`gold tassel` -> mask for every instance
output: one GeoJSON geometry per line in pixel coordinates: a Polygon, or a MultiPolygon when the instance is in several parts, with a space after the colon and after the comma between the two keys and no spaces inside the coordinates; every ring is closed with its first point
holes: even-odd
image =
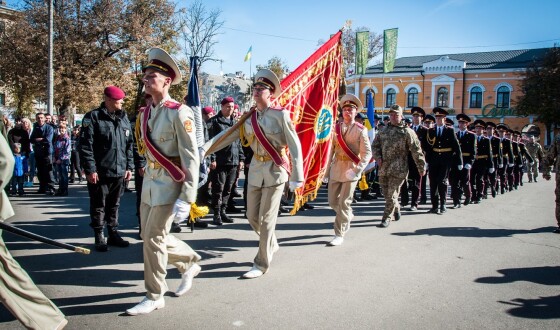
{"type": "Polygon", "coordinates": [[[195,222],[195,219],[200,218],[206,216],[209,212],[209,208],[206,206],[199,206],[195,204],[197,203],[192,203],[191,205],[189,221],[191,222],[195,222]]]}
{"type": "Polygon", "coordinates": [[[359,182],[359,189],[362,190],[367,190],[369,188],[365,174],[362,174],[361,180],[359,182]]]}
{"type": "Polygon", "coordinates": [[[138,152],[140,155],[144,155],[146,150],[146,147],[144,141],[141,136],[141,118],[142,116],[139,112],[135,125],[135,130],[134,132],[136,140],[137,148],[138,152]]]}

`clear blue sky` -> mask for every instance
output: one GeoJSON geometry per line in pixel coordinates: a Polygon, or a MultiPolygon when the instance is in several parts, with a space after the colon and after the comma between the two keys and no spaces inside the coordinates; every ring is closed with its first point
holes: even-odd
{"type": "MultiPolygon", "coordinates": [[[[352,20],[353,28],[366,27],[371,31],[381,34],[384,29],[399,28],[399,35],[397,57],[424,55],[551,47],[556,43],[560,44],[560,28],[556,26],[560,8],[560,0],[536,0],[532,1],[510,0],[399,0],[387,1],[367,0],[327,1],[282,0],[274,2],[247,0],[203,0],[207,9],[220,8],[225,24],[215,49],[215,57],[221,59],[224,74],[242,71],[249,74],[249,62],[242,61],[248,49],[252,46],[252,73],[257,64],[265,65],[272,56],[279,56],[292,71],[317,48],[319,40],[326,40],[343,26],[346,20],[352,20]],[[336,3],[345,4],[341,9],[336,3]]],[[[220,73],[220,62],[208,62],[202,67],[203,71],[215,74],[220,73]]],[[[179,7],[188,5],[192,1],[178,0],[179,7]]],[[[17,0],[7,0],[9,5],[18,4],[17,0]]]]}

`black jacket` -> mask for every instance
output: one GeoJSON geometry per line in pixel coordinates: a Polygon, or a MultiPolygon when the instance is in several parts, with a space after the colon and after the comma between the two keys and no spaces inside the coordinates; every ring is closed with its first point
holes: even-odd
{"type": "Polygon", "coordinates": [[[82,166],[86,174],[97,172],[100,178],[105,177],[111,178],[118,177],[124,177],[126,170],[134,170],[132,149],[133,147],[133,137],[130,123],[125,113],[121,111],[117,112],[114,116],[110,116],[103,102],[100,107],[89,112],[85,115],[82,121],[82,127],[80,135],[80,158],[82,166]]]}
{"type": "MultiPolygon", "coordinates": [[[[239,138],[229,146],[222,149],[211,155],[210,156],[211,162],[216,162],[217,166],[232,165],[239,165],[240,161],[244,161],[244,156],[239,138]]],[[[233,120],[225,118],[220,111],[217,115],[209,119],[207,123],[209,137],[210,139],[233,126],[235,122],[233,120]]]]}

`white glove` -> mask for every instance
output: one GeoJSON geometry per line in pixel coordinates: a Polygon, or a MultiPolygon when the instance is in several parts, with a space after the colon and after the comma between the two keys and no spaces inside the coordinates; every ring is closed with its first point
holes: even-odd
{"type": "Polygon", "coordinates": [[[460,172],[463,168],[463,165],[458,165],[458,169],[460,172]]]}
{"type": "Polygon", "coordinates": [[[329,178],[325,176],[324,178],[323,176],[322,183],[327,184],[329,182],[329,178]]]}
{"type": "Polygon", "coordinates": [[[174,218],[179,220],[180,221],[184,220],[184,219],[188,218],[190,212],[191,206],[190,204],[182,200],[178,199],[177,199],[173,207],[173,211],[172,212],[174,216],[174,218]]]}
{"type": "Polygon", "coordinates": [[[518,165],[519,168],[522,168],[523,166],[523,164],[518,165]]]}
{"type": "Polygon", "coordinates": [[[350,181],[352,181],[356,178],[356,174],[354,170],[352,169],[348,169],[345,173],[345,177],[350,181]]]}
{"type": "Polygon", "coordinates": [[[464,167],[466,170],[470,170],[472,167],[472,165],[470,164],[465,164],[464,167]]]}
{"type": "Polygon", "coordinates": [[[494,168],[490,168],[489,171],[490,174],[494,173],[495,169],[494,168]]]}
{"type": "Polygon", "coordinates": [[[534,164],[534,162],[530,162],[530,166],[533,166],[534,164]]]}
{"type": "Polygon", "coordinates": [[[515,165],[512,163],[508,163],[508,167],[512,167],[515,165]]]}
{"type": "Polygon", "coordinates": [[[290,181],[289,183],[289,187],[290,191],[294,191],[298,188],[302,187],[303,186],[303,182],[299,181],[290,181]]]}
{"type": "Polygon", "coordinates": [[[499,164],[499,166],[498,164],[499,168],[503,168],[503,164],[499,164]]]}
{"type": "Polygon", "coordinates": [[[429,167],[428,163],[426,162],[424,166],[424,170],[427,171],[428,171],[429,167]]]}

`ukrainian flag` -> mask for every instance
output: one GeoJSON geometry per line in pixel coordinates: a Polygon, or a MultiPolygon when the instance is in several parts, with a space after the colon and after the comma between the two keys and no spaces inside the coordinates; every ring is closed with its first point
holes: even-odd
{"type": "Polygon", "coordinates": [[[250,60],[252,53],[252,46],[251,46],[248,51],[246,55],[245,54],[244,62],[248,61],[249,60],[250,60]]]}

